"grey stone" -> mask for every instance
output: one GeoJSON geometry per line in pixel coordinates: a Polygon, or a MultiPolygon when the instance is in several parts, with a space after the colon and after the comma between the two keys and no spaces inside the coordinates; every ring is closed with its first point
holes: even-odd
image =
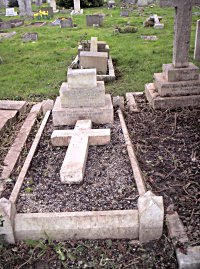
{"type": "Polygon", "coordinates": [[[80,12],[81,8],[80,7],[80,0],[74,0],[74,8],[75,12],[80,12]]]}
{"type": "Polygon", "coordinates": [[[74,69],[68,68],[67,79],[69,88],[74,89],[92,89],[96,87],[97,87],[96,73],[96,69],[74,69]]]}
{"type": "Polygon", "coordinates": [[[200,20],[197,21],[196,31],[195,46],[194,54],[194,58],[195,60],[200,61],[200,20]]]}
{"type": "Polygon", "coordinates": [[[38,40],[38,33],[25,33],[23,36],[23,42],[36,41],[38,40]]]}
{"type": "Polygon", "coordinates": [[[48,100],[44,100],[42,103],[42,110],[44,116],[48,110],[52,110],[53,109],[54,101],[49,99],[48,100]]]}
{"type": "Polygon", "coordinates": [[[187,252],[188,253],[183,253],[180,248],[176,250],[176,254],[179,266],[179,269],[199,269],[200,267],[200,246],[195,246],[193,247],[188,247],[187,252]]]}
{"type": "Polygon", "coordinates": [[[65,19],[61,19],[60,22],[60,27],[63,28],[69,28],[73,27],[73,23],[72,18],[67,18],[65,19]]]}
{"type": "Polygon", "coordinates": [[[80,67],[85,68],[96,68],[97,72],[102,74],[106,74],[107,73],[108,63],[108,53],[106,52],[97,52],[85,51],[81,51],[80,54],[80,67]]]}
{"type": "Polygon", "coordinates": [[[125,17],[129,17],[129,10],[122,9],[120,12],[120,16],[125,17]]]}
{"type": "Polygon", "coordinates": [[[87,15],[86,16],[86,22],[87,26],[89,26],[98,25],[99,27],[103,26],[103,21],[104,17],[103,14],[89,14],[87,15]]]}
{"type": "Polygon", "coordinates": [[[122,110],[124,110],[124,97],[122,96],[117,96],[113,97],[113,105],[114,109],[116,107],[118,107],[122,110]]]}
{"type": "Polygon", "coordinates": [[[53,17],[54,13],[53,12],[53,7],[49,7],[51,6],[47,7],[42,7],[40,8],[42,12],[43,11],[48,11],[48,15],[49,17],[53,17]]]}

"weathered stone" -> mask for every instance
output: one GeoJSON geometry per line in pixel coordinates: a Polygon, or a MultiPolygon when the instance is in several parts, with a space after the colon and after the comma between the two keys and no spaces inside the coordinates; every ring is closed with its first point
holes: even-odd
{"type": "Polygon", "coordinates": [[[105,86],[103,81],[99,81],[98,83],[97,81],[97,87],[90,89],[84,88],[86,89],[73,89],[69,88],[69,87],[68,83],[62,83],[60,90],[60,95],[61,103],[62,107],[80,107],[85,106],[83,107],[100,106],[104,106],[105,104],[105,86]]]}
{"type": "Polygon", "coordinates": [[[200,246],[195,246],[193,247],[188,247],[187,252],[187,254],[184,253],[180,250],[182,249],[176,249],[176,253],[177,259],[179,265],[179,269],[199,269],[200,267],[200,246]]]}
{"type": "Polygon", "coordinates": [[[86,15],[86,22],[87,26],[91,26],[96,25],[101,26],[99,27],[103,26],[103,18],[104,18],[102,14],[90,14],[86,15]]]}
{"type": "Polygon", "coordinates": [[[110,95],[105,95],[105,106],[101,107],[91,107],[71,108],[63,108],[61,105],[60,97],[57,97],[56,101],[55,102],[54,107],[52,111],[53,120],[53,124],[54,126],[67,125],[75,125],[76,121],[79,120],[88,119],[88,118],[92,120],[92,122],[99,124],[112,123],[113,121],[113,108],[111,99],[110,95]]]}
{"type": "Polygon", "coordinates": [[[160,23],[160,21],[157,15],[155,13],[153,17],[154,17],[154,28],[157,29],[163,29],[164,28],[164,24],[160,23]]]}
{"type": "MultiPolygon", "coordinates": [[[[62,138],[68,140],[69,144],[60,172],[60,178],[62,183],[73,184],[78,184],[82,181],[84,176],[86,163],[87,159],[89,143],[89,137],[92,136],[93,132],[91,132],[92,123],[91,120],[78,120],[73,131],[71,129],[70,135],[62,138]],[[67,138],[71,137],[70,141],[67,138]]],[[[106,144],[110,142],[110,129],[98,129],[99,136],[95,136],[95,140],[92,142],[97,141],[97,145],[102,145],[103,140],[106,144]],[[107,136],[107,140],[101,139],[101,135],[104,139],[105,137],[105,132],[107,136]]],[[[55,131],[56,133],[53,132],[52,137],[53,142],[55,135],[60,131],[55,131]]]]}
{"type": "Polygon", "coordinates": [[[42,238],[46,238],[47,236],[53,240],[82,239],[120,239],[124,238],[131,239],[138,239],[138,210],[113,210],[115,211],[72,212],[50,213],[17,214],[15,220],[15,230],[16,240],[19,241],[29,239],[38,240],[42,238]]]}
{"type": "Polygon", "coordinates": [[[42,10],[40,11],[44,11],[48,12],[48,16],[51,17],[53,17],[54,13],[53,12],[53,7],[49,7],[51,6],[47,7],[43,7],[39,8],[42,10]]]}
{"type": "Polygon", "coordinates": [[[156,109],[164,110],[169,109],[173,109],[179,107],[198,107],[200,103],[200,95],[177,96],[171,97],[161,97],[156,90],[154,83],[150,83],[145,85],[145,94],[148,101],[153,108],[156,109]]]}
{"type": "Polygon", "coordinates": [[[75,12],[80,12],[81,8],[80,5],[80,0],[74,0],[74,8],[75,12]]]}
{"type": "Polygon", "coordinates": [[[183,81],[173,82],[168,82],[163,75],[163,73],[155,73],[154,76],[155,81],[154,83],[156,88],[158,92],[161,97],[175,96],[179,97],[177,96],[197,95],[200,94],[200,79],[196,80],[183,81]]]}
{"type": "Polygon", "coordinates": [[[15,205],[8,200],[4,198],[1,198],[0,201],[0,217],[1,215],[0,222],[0,235],[3,235],[6,242],[10,243],[11,244],[15,244],[14,226],[14,222],[16,211],[15,205]]]}
{"type": "Polygon", "coordinates": [[[17,110],[0,110],[0,135],[2,135],[5,129],[6,128],[11,125],[14,121],[16,117],[17,113],[17,110]]]}
{"type": "Polygon", "coordinates": [[[124,110],[124,97],[122,96],[117,96],[113,97],[113,107],[118,107],[122,110],[124,110]]]}
{"type": "Polygon", "coordinates": [[[36,33],[31,32],[33,33],[25,33],[23,36],[23,42],[36,41],[38,40],[38,33],[34,32],[36,33]]]}
{"type": "Polygon", "coordinates": [[[124,9],[123,8],[120,12],[120,16],[125,17],[129,17],[129,11],[124,9]]]}
{"type": "Polygon", "coordinates": [[[25,101],[21,101],[5,100],[0,100],[0,109],[7,110],[17,110],[20,114],[25,112],[27,104],[27,102],[25,101]]]}
{"type": "Polygon", "coordinates": [[[60,27],[63,28],[69,28],[73,27],[73,23],[72,18],[67,18],[65,19],[61,19],[60,22],[60,27]]]}
{"type": "Polygon", "coordinates": [[[48,110],[52,110],[53,109],[54,101],[49,99],[45,100],[42,102],[42,110],[44,116],[48,110]]]}
{"type": "Polygon", "coordinates": [[[192,63],[189,63],[188,67],[184,68],[176,68],[171,64],[163,64],[163,67],[162,67],[164,75],[167,81],[172,82],[184,81],[195,80],[199,80],[199,68],[192,63]]]}
{"type": "Polygon", "coordinates": [[[129,92],[127,94],[126,92],[126,97],[127,105],[130,111],[133,112],[138,112],[138,108],[134,97],[133,94],[134,93],[129,92]]]}
{"type": "Polygon", "coordinates": [[[198,20],[197,23],[196,30],[195,45],[194,55],[194,59],[198,61],[200,60],[200,20],[198,20]]]}
{"type": "Polygon", "coordinates": [[[141,243],[148,242],[152,240],[158,239],[162,236],[164,217],[164,209],[163,200],[162,196],[155,196],[151,191],[147,191],[144,195],[139,197],[138,202],[139,224],[139,240],[141,243]]]}
{"type": "Polygon", "coordinates": [[[83,68],[96,68],[97,72],[99,72],[103,74],[106,74],[107,72],[108,53],[106,52],[97,52],[81,51],[80,54],[80,66],[83,68]]]}
{"type": "Polygon", "coordinates": [[[90,51],[93,52],[97,52],[98,50],[98,44],[97,37],[91,37],[90,51]]]}
{"type": "Polygon", "coordinates": [[[70,69],[69,67],[67,77],[68,84],[68,87],[72,89],[92,89],[96,87],[97,87],[96,74],[96,70],[94,69],[70,69]]]}

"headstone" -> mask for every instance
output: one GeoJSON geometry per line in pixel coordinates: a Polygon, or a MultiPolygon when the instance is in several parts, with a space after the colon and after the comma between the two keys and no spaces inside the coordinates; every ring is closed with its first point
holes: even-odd
{"type": "Polygon", "coordinates": [[[80,4],[80,0],[74,0],[74,9],[71,13],[71,15],[74,15],[83,14],[83,9],[81,9],[80,4]]]}
{"type": "Polygon", "coordinates": [[[160,7],[174,7],[175,9],[174,43],[173,50],[173,64],[163,64],[163,73],[154,74],[155,81],[154,84],[150,83],[145,85],[145,90],[146,96],[151,105],[156,109],[162,109],[193,106],[194,107],[200,105],[200,86],[199,69],[193,64],[189,62],[190,34],[191,36],[192,10],[192,6],[199,3],[199,0],[185,0],[184,2],[176,0],[160,0],[160,7]]]}
{"type": "Polygon", "coordinates": [[[87,26],[89,26],[98,25],[99,27],[103,26],[103,18],[104,18],[102,14],[88,14],[90,15],[86,15],[86,22],[87,26]]]}
{"type": "Polygon", "coordinates": [[[129,11],[128,10],[122,9],[120,13],[120,16],[125,17],[129,17],[129,11]]]}
{"type": "Polygon", "coordinates": [[[62,146],[64,141],[65,141],[64,145],[66,146],[69,145],[60,172],[60,176],[61,182],[69,184],[78,184],[82,182],[84,177],[85,168],[87,159],[89,143],[91,146],[91,139],[94,138],[92,145],[102,145],[106,144],[110,142],[110,129],[91,129],[92,125],[91,120],[78,120],[75,126],[75,130],[58,130],[54,131],[51,137],[52,144],[58,146],[62,146]],[[55,141],[59,141],[60,139],[61,143],[55,143],[55,141]]]}
{"type": "Polygon", "coordinates": [[[53,11],[53,7],[41,7],[41,11],[46,11],[47,12],[48,10],[48,15],[49,17],[53,17],[54,12],[53,11]]]}
{"type": "Polygon", "coordinates": [[[115,1],[113,0],[109,0],[108,3],[108,9],[111,9],[115,7],[115,1]]]}
{"type": "Polygon", "coordinates": [[[154,28],[157,29],[163,29],[164,28],[164,24],[160,23],[159,16],[158,18],[157,14],[155,14],[153,15],[154,21],[154,28]]]}
{"type": "Polygon", "coordinates": [[[50,7],[54,8],[53,9],[53,13],[58,13],[58,10],[56,8],[56,1],[54,0],[50,0],[50,7]]]}
{"type": "Polygon", "coordinates": [[[196,31],[195,46],[194,54],[194,58],[195,60],[200,61],[200,20],[197,21],[196,31]]]}
{"type": "Polygon", "coordinates": [[[6,8],[6,16],[17,16],[18,15],[17,12],[14,11],[14,8],[6,8]]]}
{"type": "Polygon", "coordinates": [[[36,41],[38,40],[38,33],[25,33],[23,36],[23,42],[36,41]]]}
{"type": "Polygon", "coordinates": [[[67,18],[65,19],[61,19],[60,22],[60,27],[63,28],[69,28],[73,27],[73,23],[72,18],[67,18]]]}
{"type": "Polygon", "coordinates": [[[108,52],[99,52],[98,49],[98,41],[96,37],[92,37],[91,40],[89,49],[91,50],[87,51],[80,51],[79,55],[80,67],[83,68],[96,68],[97,72],[98,73],[105,74],[107,73],[108,63],[108,52]]]}

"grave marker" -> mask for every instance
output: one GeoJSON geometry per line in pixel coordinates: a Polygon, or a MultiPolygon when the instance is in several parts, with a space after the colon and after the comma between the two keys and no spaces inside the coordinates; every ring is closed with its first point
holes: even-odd
{"type": "Polygon", "coordinates": [[[51,137],[52,144],[56,146],[63,145],[63,141],[65,141],[67,146],[69,144],[60,172],[60,176],[61,182],[71,184],[77,184],[83,181],[84,175],[87,158],[89,144],[91,144],[91,140],[89,138],[96,137],[92,140],[94,145],[102,145],[106,144],[110,142],[110,129],[101,129],[91,130],[92,124],[91,120],[79,120],[76,124],[74,130],[65,130],[67,131],[58,130],[54,131],[51,137]],[[58,135],[62,143],[55,143],[58,142],[58,135]]]}

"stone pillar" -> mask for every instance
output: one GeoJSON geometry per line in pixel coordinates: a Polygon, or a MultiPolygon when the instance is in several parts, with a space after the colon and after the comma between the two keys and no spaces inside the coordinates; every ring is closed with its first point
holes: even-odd
{"type": "Polygon", "coordinates": [[[148,242],[152,240],[158,239],[162,236],[164,217],[164,212],[163,197],[154,195],[151,191],[147,191],[144,195],[139,197],[138,202],[139,224],[139,241],[142,243],[148,242]]]}
{"type": "Polygon", "coordinates": [[[16,211],[15,205],[5,198],[1,198],[0,201],[0,235],[4,235],[5,237],[5,241],[11,244],[14,244],[15,242],[14,229],[14,222],[16,211]]]}
{"type": "Polygon", "coordinates": [[[54,0],[50,0],[50,7],[54,8],[53,9],[53,12],[56,12],[57,11],[56,6],[56,1],[54,0]]]}
{"type": "Polygon", "coordinates": [[[194,59],[198,61],[200,60],[200,20],[197,21],[196,32],[195,44],[194,59]]]}
{"type": "Polygon", "coordinates": [[[76,12],[80,12],[81,8],[80,7],[80,0],[74,0],[74,11],[76,12]]]}

